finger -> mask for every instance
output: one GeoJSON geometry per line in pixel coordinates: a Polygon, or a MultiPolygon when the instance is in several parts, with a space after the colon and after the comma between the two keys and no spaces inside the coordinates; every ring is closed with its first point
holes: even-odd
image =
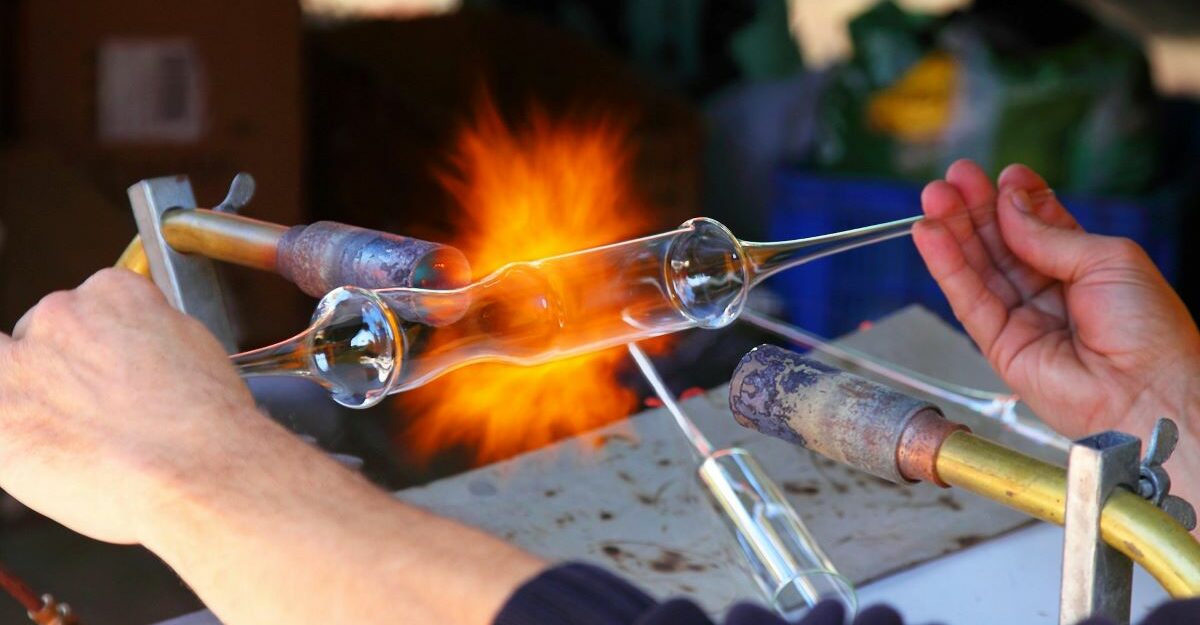
{"type": "Polygon", "coordinates": [[[941,223],[954,237],[958,242],[966,262],[980,275],[982,280],[1010,306],[1020,301],[1021,295],[996,265],[977,232],[973,220],[965,214],[968,210],[963,197],[958,188],[946,181],[935,181],[928,184],[923,191],[921,197],[923,209],[927,216],[941,223]]]}
{"type": "Polygon", "coordinates": [[[913,231],[914,241],[931,274],[947,298],[956,316],[984,353],[988,354],[1007,321],[1008,307],[993,290],[989,289],[983,278],[967,262],[958,243],[950,232],[938,221],[922,221],[915,225],[913,231]]]}
{"type": "Polygon", "coordinates": [[[36,303],[35,306],[26,311],[18,320],[14,325],[11,336],[15,340],[19,340],[25,336],[32,314],[37,307],[36,303]]]}
{"type": "Polygon", "coordinates": [[[1039,203],[1022,188],[1011,188],[1002,193],[998,203],[999,219],[1003,237],[1015,255],[1034,269],[1052,278],[1069,283],[1077,281],[1089,268],[1109,257],[1111,245],[1119,239],[1090,234],[1077,227],[1066,227],[1049,223],[1041,217],[1041,212],[1066,213],[1056,198],[1044,195],[1039,203]],[[1039,210],[1036,206],[1045,204],[1059,205],[1039,210]]]}
{"type": "Polygon", "coordinates": [[[1051,202],[1046,200],[1054,197],[1053,192],[1043,178],[1031,169],[1021,164],[1013,164],[1005,168],[1001,173],[998,180],[1001,192],[1017,188],[1024,189],[1029,196],[1034,200],[1033,204],[1042,220],[1052,225],[1067,228],[1080,228],[1079,224],[1060,202],[1056,201],[1051,202]]]}
{"type": "MultiPolygon", "coordinates": [[[[1003,239],[997,222],[995,206],[997,190],[981,167],[964,158],[954,163],[947,172],[946,180],[959,190],[967,206],[967,210],[977,235],[993,266],[1008,284],[1015,295],[1011,298],[1006,297],[1005,301],[1011,305],[1035,295],[1046,288],[1048,280],[1018,260],[1003,239]]],[[[1048,188],[1038,175],[1024,166],[1009,166],[1006,170],[1011,178],[1015,173],[1028,174],[1033,179],[1012,178],[1009,183],[1026,183],[1032,188],[1048,188]]],[[[1001,181],[1006,181],[1002,172],[1001,181]]],[[[998,282],[993,278],[990,283],[998,282]]]]}
{"type": "Polygon", "coordinates": [[[82,293],[87,293],[104,299],[125,302],[135,301],[142,302],[147,298],[155,300],[164,300],[162,293],[155,287],[153,282],[128,270],[120,268],[106,268],[98,271],[86,279],[76,290],[82,293]]]}
{"type": "Polygon", "coordinates": [[[961,241],[969,239],[973,232],[971,221],[962,218],[966,210],[966,204],[958,189],[944,180],[935,180],[926,185],[922,191],[920,198],[923,212],[927,218],[942,222],[961,241]]]}
{"type": "Polygon", "coordinates": [[[972,210],[990,206],[994,203],[996,196],[996,189],[987,175],[978,165],[967,159],[959,159],[948,168],[945,179],[959,191],[968,209],[972,210]]]}
{"type": "Polygon", "coordinates": [[[75,305],[74,293],[70,291],[55,291],[45,296],[36,304],[22,315],[13,328],[12,337],[15,341],[25,339],[29,332],[34,331],[34,324],[39,322],[39,320],[52,319],[51,323],[61,323],[64,317],[63,312],[69,310],[75,305]]]}

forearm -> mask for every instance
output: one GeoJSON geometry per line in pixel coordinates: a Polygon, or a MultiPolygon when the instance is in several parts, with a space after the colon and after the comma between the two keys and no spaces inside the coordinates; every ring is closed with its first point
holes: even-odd
{"type": "Polygon", "coordinates": [[[512,591],[543,567],[537,559],[483,533],[401,503],[255,414],[245,420],[249,433],[217,443],[216,457],[197,460],[191,475],[170,480],[169,495],[143,524],[146,546],[166,560],[227,625],[290,624],[350,622],[461,623],[465,625],[487,625],[512,591]]]}

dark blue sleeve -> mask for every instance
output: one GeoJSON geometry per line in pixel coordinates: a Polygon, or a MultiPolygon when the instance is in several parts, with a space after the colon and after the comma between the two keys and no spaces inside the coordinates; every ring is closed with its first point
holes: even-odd
{"type": "MultiPolygon", "coordinates": [[[[566,563],[548,569],[519,587],[502,608],[493,625],[632,625],[656,607],[657,603],[646,593],[601,568],[581,563],[566,563]]],[[[686,621],[678,625],[693,625],[686,621]]]]}
{"type": "MultiPolygon", "coordinates": [[[[520,587],[506,603],[495,620],[493,625],[714,625],[705,613],[693,602],[683,599],[674,599],[660,604],[638,588],[601,568],[581,563],[567,563],[548,569],[520,587]]],[[[1185,623],[1200,623],[1200,599],[1167,602],[1144,619],[1139,625],[1173,625],[1185,623]]],[[[751,604],[738,604],[728,612],[724,625],[788,625],[783,619],[767,609],[751,604]]],[[[844,625],[845,611],[842,605],[834,601],[825,601],[813,608],[797,625],[844,625]]],[[[903,620],[895,610],[886,606],[872,606],[858,613],[852,625],[903,625],[903,620]]],[[[1106,619],[1090,619],[1078,625],[1110,625],[1106,619]]]]}
{"type": "MultiPolygon", "coordinates": [[[[518,588],[502,608],[493,625],[714,625],[707,615],[694,603],[685,599],[675,599],[659,603],[635,586],[599,567],[581,563],[566,563],[548,569],[518,588]]],[[[789,625],[773,612],[753,604],[740,604],[733,607],[727,615],[724,625],[789,625]]],[[[837,602],[829,601],[817,605],[796,625],[844,625],[844,607],[837,602]]],[[[864,611],[855,620],[855,625],[903,625],[899,617],[891,608],[875,607],[864,611]]]]}
{"type": "MultiPolygon", "coordinates": [[[[502,608],[493,625],[714,625],[707,615],[693,602],[683,599],[675,599],[659,603],[638,588],[601,568],[581,563],[566,563],[548,569],[518,588],[502,608]]],[[[729,613],[726,625],[788,625],[773,613],[749,604],[736,606],[729,613]]],[[[838,616],[838,621],[804,621],[804,625],[841,625],[841,605],[832,604],[838,616]]]]}

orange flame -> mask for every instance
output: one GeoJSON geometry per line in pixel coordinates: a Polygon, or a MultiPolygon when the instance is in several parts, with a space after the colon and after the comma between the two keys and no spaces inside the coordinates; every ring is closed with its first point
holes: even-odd
{"type": "MultiPolygon", "coordinates": [[[[539,110],[531,111],[529,125],[517,129],[505,123],[489,99],[484,98],[472,123],[461,131],[451,158],[455,171],[439,178],[462,207],[456,243],[471,260],[478,278],[509,262],[536,259],[609,243],[639,234],[650,225],[632,187],[628,128],[608,118],[553,120],[539,110]]],[[[622,348],[531,367],[483,363],[453,372],[428,385],[399,396],[406,412],[416,417],[404,433],[406,447],[425,459],[442,449],[465,446],[474,450],[477,464],[499,460],[605,424],[628,415],[636,405],[637,395],[617,382],[615,372],[629,360],[622,348]]]]}

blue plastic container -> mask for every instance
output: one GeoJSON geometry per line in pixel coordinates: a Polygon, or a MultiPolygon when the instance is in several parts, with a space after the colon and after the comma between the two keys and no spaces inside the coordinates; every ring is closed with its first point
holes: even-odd
{"type": "MultiPolygon", "coordinates": [[[[910,238],[902,238],[812,262],[772,278],[767,286],[784,300],[788,319],[804,328],[826,336],[836,336],[853,330],[863,322],[877,319],[910,304],[919,303],[957,325],[946,299],[928,273],[910,238]]],[[[783,170],[776,174],[768,230],[774,240],[811,236],[919,215],[921,186],[902,182],[812,174],[795,170],[783,170]]],[[[1179,274],[1180,214],[1179,204],[1166,197],[1148,201],[1069,198],[1061,199],[1087,231],[1130,238],[1141,244],[1172,283],[1179,274]]]]}

